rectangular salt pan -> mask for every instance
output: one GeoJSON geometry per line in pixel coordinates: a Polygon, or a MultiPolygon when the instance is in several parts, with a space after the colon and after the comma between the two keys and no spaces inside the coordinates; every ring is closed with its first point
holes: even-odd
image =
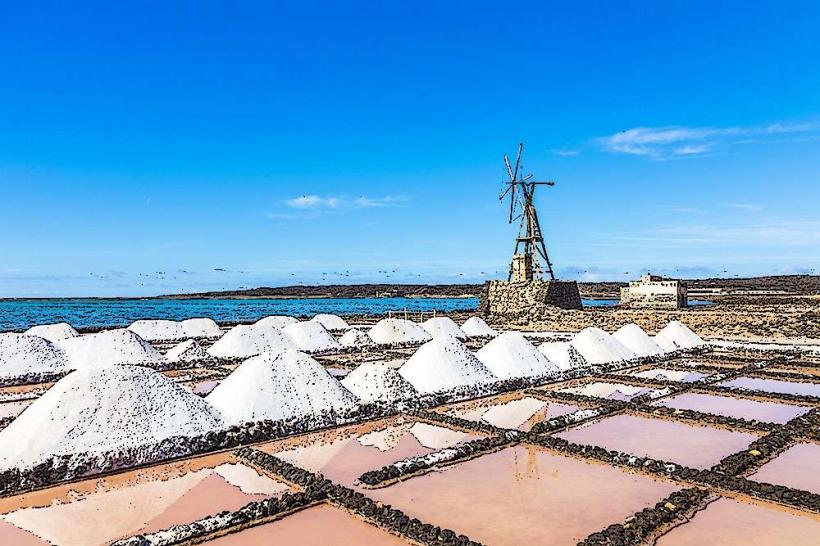
{"type": "Polygon", "coordinates": [[[492,398],[492,399],[458,405],[454,407],[447,408],[444,412],[451,415],[475,422],[483,422],[497,427],[524,431],[528,431],[536,424],[545,420],[572,413],[580,409],[577,405],[549,402],[530,397],[517,398],[503,397],[492,398]]]}
{"type": "Polygon", "coordinates": [[[820,495],[820,444],[802,443],[790,447],[774,459],[765,464],[755,473],[749,477],[750,479],[771,484],[782,485],[815,493],[820,495]]]}
{"type": "Polygon", "coordinates": [[[742,377],[734,379],[717,384],[721,386],[740,388],[774,393],[802,395],[820,398],[820,383],[795,382],[782,380],[750,377],[742,377]]]}
{"type": "Polygon", "coordinates": [[[661,405],[671,408],[685,410],[691,410],[723,416],[783,424],[798,416],[808,412],[810,408],[796,405],[768,402],[725,396],[695,393],[685,393],[655,402],[652,405],[661,405]]]}

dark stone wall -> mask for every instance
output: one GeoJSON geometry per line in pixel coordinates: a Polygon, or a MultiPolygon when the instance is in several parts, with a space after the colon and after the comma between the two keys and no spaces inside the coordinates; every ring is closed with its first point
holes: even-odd
{"type": "Polygon", "coordinates": [[[554,312],[556,308],[565,309],[582,309],[581,299],[577,283],[572,281],[536,280],[525,282],[489,281],[483,286],[479,311],[486,318],[497,321],[524,323],[540,320],[554,312]]]}

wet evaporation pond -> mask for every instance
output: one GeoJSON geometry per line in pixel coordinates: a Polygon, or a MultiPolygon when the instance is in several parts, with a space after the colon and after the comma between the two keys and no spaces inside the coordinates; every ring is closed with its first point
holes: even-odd
{"type": "Polygon", "coordinates": [[[103,478],[92,479],[7,498],[0,500],[0,544],[29,545],[58,544],[62,546],[90,546],[107,544],[114,540],[142,533],[159,531],[176,525],[183,524],[226,510],[236,510],[251,502],[280,495],[289,489],[285,484],[260,474],[254,469],[237,462],[229,455],[222,454],[130,471],[103,478]]]}
{"type": "Polygon", "coordinates": [[[412,517],[465,534],[472,539],[488,545],[553,544],[559,545],[572,544],[605,527],[655,503],[680,487],[668,481],[657,481],[647,476],[625,472],[609,466],[553,454],[534,446],[519,445],[511,447],[394,484],[386,488],[369,490],[367,494],[371,497],[399,508],[412,517]]]}
{"type": "Polygon", "coordinates": [[[778,456],[761,467],[756,473],[752,474],[749,478],[756,481],[786,486],[809,491],[820,495],[820,445],[811,443],[800,443],[790,447],[778,456]]]}
{"type": "Polygon", "coordinates": [[[653,368],[647,370],[635,372],[629,372],[628,375],[648,379],[681,382],[695,382],[709,375],[696,371],[676,370],[661,368],[653,368]]]}
{"type": "Polygon", "coordinates": [[[680,464],[696,468],[709,468],[726,456],[744,449],[753,441],[757,439],[757,435],[708,427],[690,425],[663,419],[641,417],[630,415],[616,415],[570,429],[555,435],[571,442],[584,445],[595,445],[603,448],[680,464]]]}
{"type": "Polygon", "coordinates": [[[798,416],[808,412],[811,408],[795,405],[772,402],[766,402],[728,396],[694,393],[685,393],[654,402],[653,405],[663,406],[675,409],[691,410],[729,417],[783,424],[798,416]]]}
{"type": "Polygon", "coordinates": [[[535,424],[545,420],[575,412],[581,408],[576,405],[553,402],[549,402],[530,397],[503,396],[483,400],[459,404],[445,409],[444,413],[475,422],[483,422],[500,428],[515,429],[528,432],[535,424]]]}
{"type": "Polygon", "coordinates": [[[775,393],[811,396],[820,398],[820,383],[797,382],[774,379],[770,379],[749,377],[742,377],[719,383],[718,385],[723,386],[775,393]]]}
{"type": "Polygon", "coordinates": [[[628,401],[640,395],[644,394],[653,390],[649,388],[618,383],[606,382],[594,382],[582,385],[563,389],[559,391],[568,393],[607,399],[628,401]]]}

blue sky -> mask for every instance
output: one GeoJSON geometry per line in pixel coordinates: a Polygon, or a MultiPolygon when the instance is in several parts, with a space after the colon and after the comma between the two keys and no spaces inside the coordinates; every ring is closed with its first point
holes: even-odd
{"type": "Polygon", "coordinates": [[[820,271],[820,6],[815,2],[546,2],[280,3],[141,2],[126,7],[103,3],[4,3],[0,16],[0,296],[141,295],[304,282],[476,282],[505,275],[515,232],[497,198],[503,177],[501,157],[525,141],[525,169],[558,182],[536,197],[549,248],[559,276],[587,280],[631,278],[646,270],[682,276],[767,274],[820,271]]]}

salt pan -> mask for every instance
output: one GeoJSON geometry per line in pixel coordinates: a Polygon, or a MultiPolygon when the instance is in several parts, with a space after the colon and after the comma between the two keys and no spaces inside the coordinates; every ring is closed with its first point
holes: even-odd
{"type": "Polygon", "coordinates": [[[339,343],[325,328],[319,321],[307,321],[305,322],[298,322],[285,327],[282,331],[292,340],[298,350],[308,352],[320,352],[337,350],[342,347],[339,343]]]}
{"type": "Polygon", "coordinates": [[[519,332],[510,331],[500,335],[488,343],[476,353],[477,358],[489,369],[492,374],[501,379],[506,379],[526,377],[539,377],[558,372],[558,367],[550,361],[548,357],[539,351],[519,332]]]}
{"type": "Polygon", "coordinates": [[[62,340],[56,343],[67,354],[68,366],[72,369],[79,369],[120,364],[150,365],[166,361],[163,355],[149,343],[134,332],[126,329],[116,329],[62,340]]]}
{"type": "Polygon", "coordinates": [[[34,335],[48,340],[53,342],[59,340],[78,336],[79,334],[74,328],[65,322],[34,326],[25,331],[25,335],[34,335]]]}
{"type": "Polygon", "coordinates": [[[494,337],[499,334],[485,322],[481,317],[473,316],[465,321],[461,327],[461,328],[468,336],[477,338],[488,337],[494,337]]]}
{"type": "Polygon", "coordinates": [[[246,358],[266,352],[273,352],[296,348],[293,341],[281,331],[269,325],[261,325],[257,323],[253,325],[238,325],[227,332],[207,350],[210,355],[221,358],[246,358]]]}
{"type": "Polygon", "coordinates": [[[584,358],[570,342],[547,342],[541,344],[537,349],[561,370],[572,370],[586,367],[589,365],[584,358]]]}
{"type": "Polygon", "coordinates": [[[574,336],[570,343],[574,346],[589,364],[593,365],[632,360],[637,358],[636,354],[606,332],[598,328],[591,327],[583,330],[574,336]]]}
{"type": "Polygon", "coordinates": [[[363,402],[370,402],[379,401],[392,403],[399,401],[409,400],[415,397],[417,393],[410,383],[405,380],[395,369],[381,362],[365,362],[349,373],[340,383],[358,397],[363,402]]]}
{"type": "Polygon", "coordinates": [[[644,330],[634,323],[630,323],[617,330],[612,336],[633,352],[640,357],[646,357],[659,356],[665,352],[644,330]]]}
{"type": "Polygon", "coordinates": [[[468,336],[450,317],[433,317],[424,322],[421,326],[434,338],[444,336],[450,336],[465,342],[468,336]]]}
{"type": "Polygon", "coordinates": [[[477,386],[493,382],[497,379],[484,364],[459,341],[450,337],[443,337],[432,340],[418,349],[399,370],[399,374],[411,384],[419,393],[426,394],[449,390],[461,386],[477,386]]]}
{"type": "Polygon", "coordinates": [[[318,322],[325,328],[330,331],[342,331],[348,329],[349,325],[344,319],[337,315],[333,314],[317,314],[310,320],[318,322]]]}
{"type": "Polygon", "coordinates": [[[387,318],[381,320],[369,330],[368,334],[375,343],[386,345],[413,343],[420,343],[431,340],[432,336],[418,324],[404,319],[387,318]]]}

